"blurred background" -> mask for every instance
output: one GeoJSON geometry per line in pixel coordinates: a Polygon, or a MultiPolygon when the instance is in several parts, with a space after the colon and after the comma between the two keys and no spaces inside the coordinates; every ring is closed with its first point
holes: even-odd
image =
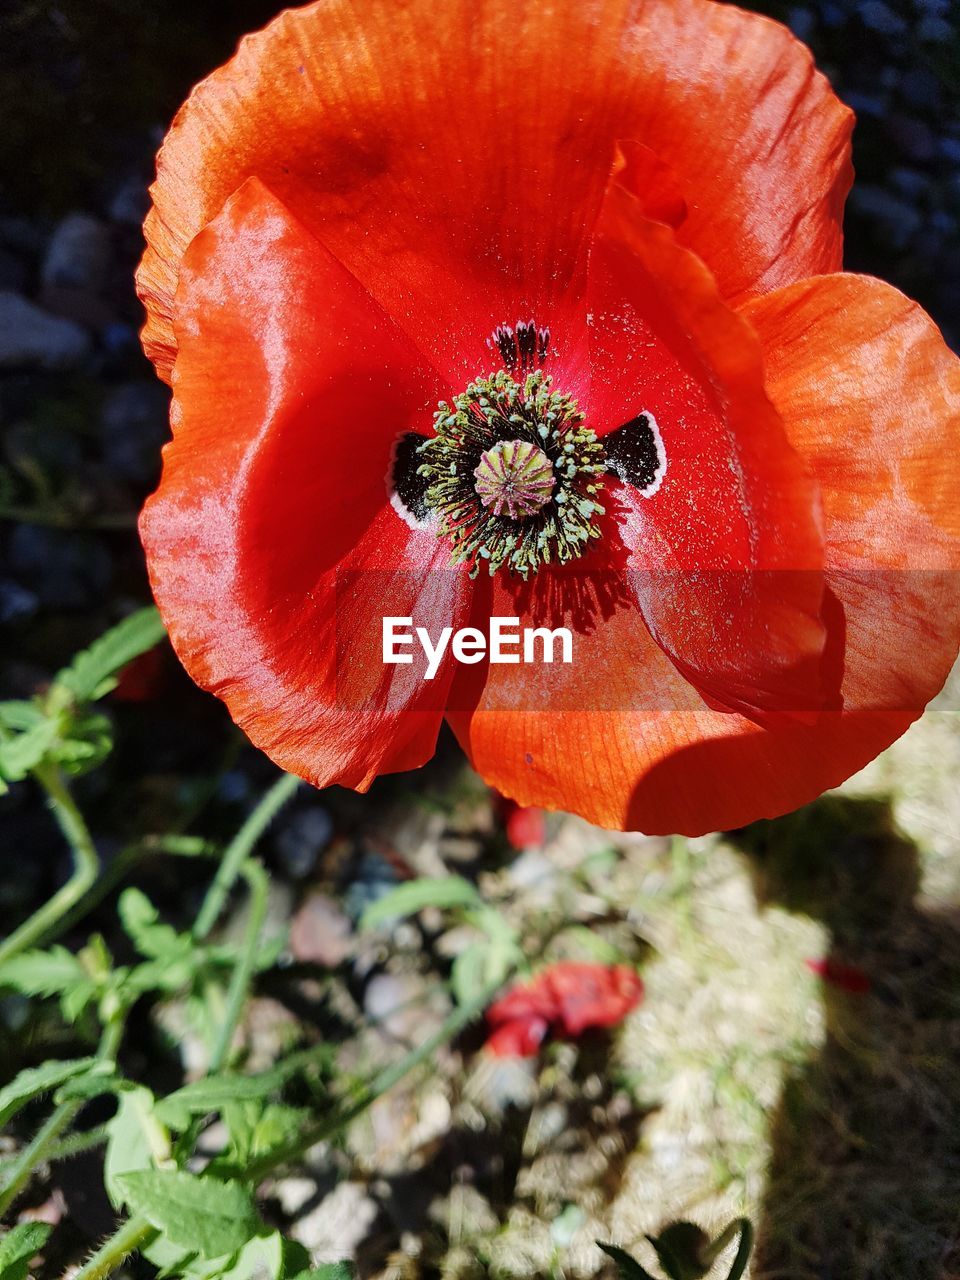
{"type": "MultiPolygon", "coordinates": [[[[402,934],[389,954],[357,938],[361,907],[404,876],[454,871],[474,877],[519,930],[549,932],[556,920],[581,921],[610,952],[643,965],[648,995],[619,1037],[554,1049],[538,1063],[477,1064],[467,1049],[443,1056],[432,1085],[391,1096],[344,1146],[273,1189],[274,1212],[312,1249],[349,1247],[370,1276],[392,1255],[414,1275],[592,1276],[602,1269],[596,1236],[632,1242],[677,1215],[714,1225],[747,1211],[761,1232],[753,1277],[831,1280],[955,1280],[960,1273],[960,723],[960,693],[950,687],[918,727],[842,791],[783,821],[688,843],[609,836],[571,818],[535,816],[522,831],[465,766],[450,740],[426,771],[380,782],[368,796],[301,792],[268,835],[276,915],[293,917],[294,977],[315,969],[342,979],[336,1018],[311,987],[260,989],[246,1033],[253,1056],[271,1062],[302,1020],[348,1042],[364,1017],[393,1018],[392,1036],[422,1035],[429,1008],[404,1025],[402,1011],[457,944],[402,934]]],[[[27,698],[78,650],[149,595],[134,522],[158,476],[168,397],[140,352],[133,280],[155,151],[174,112],[194,83],[231,54],[240,35],[273,17],[277,1],[4,0],[0,23],[0,698],[27,698]]],[[[790,24],[859,118],[853,142],[857,181],[846,214],[846,266],[886,278],[923,303],[955,348],[960,341],[960,8],[951,0],[813,0],[752,6],[790,24]]],[[[143,832],[195,829],[214,839],[232,832],[276,771],[239,738],[218,703],[192,687],[168,651],[155,651],[129,670],[108,705],[119,750],[76,786],[105,864],[143,832]]],[[[37,790],[25,781],[0,798],[5,873],[0,880],[1,931],[31,912],[65,877],[68,857],[37,790]]],[[[81,1160],[63,1166],[33,1198],[68,1224],[64,1258],[110,1228],[110,1209],[81,1160]]],[[[64,1033],[15,1002],[0,1000],[3,1069],[55,1053],[64,1033]]],[[[142,1026],[143,1072],[189,1068],[190,1019],[175,1009],[142,1026]]],[[[188,873],[149,863],[138,882],[174,912],[199,898],[188,873]]],[[[94,924],[109,933],[114,914],[108,898],[94,924]]]]}

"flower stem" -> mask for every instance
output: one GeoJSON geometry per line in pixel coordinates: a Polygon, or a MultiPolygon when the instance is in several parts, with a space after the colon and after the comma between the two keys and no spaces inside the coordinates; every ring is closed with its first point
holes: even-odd
{"type": "Polygon", "coordinates": [[[216,875],[209,888],[194,925],[193,935],[196,940],[203,940],[214,927],[227,896],[241,872],[246,860],[259,839],[282,806],[290,800],[302,781],[296,775],[284,774],[263,796],[226,849],[216,875]]]}
{"type": "MultiPolygon", "coordinates": [[[[295,1159],[317,1143],[329,1138],[348,1124],[413,1070],[432,1057],[441,1046],[454,1038],[484,1010],[510,975],[508,974],[488,986],[472,1001],[454,1010],[433,1036],[394,1064],[379,1073],[350,1100],[316,1123],[302,1130],[295,1140],[264,1153],[248,1163],[244,1170],[245,1180],[254,1185],[279,1168],[295,1159]]],[[[145,1220],[135,1216],[126,1222],[79,1271],[71,1273],[70,1280],[106,1280],[132,1251],[149,1242],[156,1233],[145,1220]]]]}
{"type": "Polygon", "coordinates": [[[235,1031],[241,1015],[255,965],[257,949],[266,916],[269,882],[261,864],[254,859],[243,864],[240,872],[248,881],[251,893],[248,922],[241,952],[231,976],[224,1018],[211,1057],[208,1073],[213,1074],[220,1070],[227,1059],[235,1031]]]}
{"type": "Polygon", "coordinates": [[[104,1280],[114,1272],[131,1253],[147,1244],[156,1234],[156,1230],[141,1216],[135,1215],[120,1227],[88,1260],[79,1270],[70,1272],[71,1280],[104,1280]]]}
{"type": "Polygon", "coordinates": [[[99,861],[91,834],[68,789],[61,770],[55,764],[45,763],[34,768],[33,774],[44,789],[50,807],[73,854],[73,872],[68,881],[31,916],[0,944],[0,965],[44,939],[77,904],[97,881],[99,861]]]}

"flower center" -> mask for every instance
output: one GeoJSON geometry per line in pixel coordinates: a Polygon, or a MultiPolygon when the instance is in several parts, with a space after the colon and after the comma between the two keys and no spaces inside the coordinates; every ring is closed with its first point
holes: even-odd
{"type": "MultiPolygon", "coordinates": [[[[544,563],[569,561],[582,555],[599,530],[594,518],[604,513],[597,499],[608,462],[594,433],[583,425],[584,417],[573,398],[551,388],[552,379],[539,370],[527,373],[520,383],[505,369],[471,383],[451,404],[442,401],[435,415],[435,436],[420,444],[418,475],[426,479],[424,503],[437,517],[438,533],[451,539],[454,563],[466,563],[473,577],[485,561],[491,574],[504,565],[525,579],[544,563]]],[[[518,358],[514,369],[525,367],[518,358]]]]}
{"type": "Polygon", "coordinates": [[[535,514],[551,499],[555,485],[553,469],[550,459],[539,447],[521,439],[513,439],[499,442],[482,454],[479,465],[473,470],[476,481],[475,488],[482,504],[498,516],[505,514],[516,521],[535,514]]]}

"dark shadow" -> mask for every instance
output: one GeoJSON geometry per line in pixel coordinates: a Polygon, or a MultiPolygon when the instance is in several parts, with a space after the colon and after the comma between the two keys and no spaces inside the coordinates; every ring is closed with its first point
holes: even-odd
{"type": "MultiPolygon", "coordinates": [[[[372,1189],[381,1207],[377,1223],[357,1255],[359,1276],[380,1274],[385,1246],[397,1248],[402,1232],[413,1232],[421,1237],[424,1251],[419,1260],[422,1275],[438,1274],[447,1251],[458,1243],[437,1205],[464,1185],[480,1195],[486,1206],[484,1217],[493,1216],[502,1227],[519,1205],[543,1222],[555,1219],[569,1203],[585,1200],[608,1207],[620,1192],[626,1163],[637,1147],[641,1125],[648,1115],[611,1074],[612,1039],[610,1033],[598,1031],[581,1036],[571,1070],[541,1070],[548,1058],[541,1059],[538,1086],[527,1101],[512,1101],[500,1106],[479,1103],[485,1119],[482,1128],[457,1124],[411,1160],[411,1169],[377,1180],[372,1189]],[[532,1165],[543,1160],[564,1161],[570,1176],[560,1182],[563,1197],[546,1201],[546,1182],[530,1176],[532,1165]],[[600,1150],[603,1159],[591,1159],[600,1150]]],[[[549,1178],[550,1196],[559,1197],[557,1178],[549,1178]]],[[[498,1060],[489,1060],[495,1071],[498,1060]]]]}
{"type": "Polygon", "coordinates": [[[827,1031],[821,1052],[788,1072],[772,1132],[773,1151],[752,1273],[755,1280],[949,1280],[960,1271],[960,921],[919,904],[917,847],[896,831],[888,801],[828,796],[785,818],[757,823],[732,835],[735,844],[749,855],[759,904],[775,904],[821,921],[830,934],[822,979],[827,1031]]]}

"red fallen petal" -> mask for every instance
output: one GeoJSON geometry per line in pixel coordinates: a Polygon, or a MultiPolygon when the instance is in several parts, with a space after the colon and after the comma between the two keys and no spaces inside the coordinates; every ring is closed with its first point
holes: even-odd
{"type": "Polygon", "coordinates": [[[610,1027],[620,1022],[643,998],[643,983],[636,971],[627,966],[609,966],[568,962],[561,962],[544,969],[531,980],[514,988],[492,1006],[487,1013],[488,1024],[511,1031],[505,1038],[508,1044],[523,1035],[521,1028],[532,1028],[538,1045],[549,1024],[556,1034],[574,1038],[591,1028],[610,1027]]]}
{"type": "Polygon", "coordinates": [[[507,839],[513,848],[520,850],[540,847],[546,842],[546,826],[545,815],[541,809],[521,807],[511,800],[503,799],[499,808],[507,839]]]}
{"type": "MultiPolygon", "coordinates": [[[[613,486],[628,572],[649,630],[682,672],[714,703],[750,716],[817,709],[824,700],[820,664],[826,635],[821,618],[823,553],[817,488],[805,464],[791,446],[765,391],[761,347],[750,326],[722,301],[710,272],[662,225],[638,216],[633,198],[616,187],[611,192],[591,258],[588,306],[592,316],[590,420],[601,436],[643,412],[654,417],[663,444],[666,468],[659,482],[642,494],[630,485],[613,486]]],[[[611,568],[619,567],[611,549],[611,568]]]]}
{"type": "Polygon", "coordinates": [[[804,962],[810,971],[835,987],[851,994],[867,994],[872,988],[872,980],[861,967],[841,963],[827,957],[820,959],[807,958],[804,962]]]}
{"type": "Polygon", "coordinates": [[[508,1021],[495,1029],[484,1043],[484,1051],[495,1057],[532,1057],[536,1055],[549,1029],[547,1021],[536,1017],[508,1021]]]}
{"type": "Polygon", "coordinates": [[[252,179],[193,243],[184,260],[177,307],[179,351],[175,373],[174,440],[165,450],[162,482],[140,519],[152,586],[178,656],[197,683],[223,697],[236,721],[275,762],[321,786],[335,781],[363,788],[380,772],[414,767],[432,755],[451,663],[431,683],[423,680],[424,662],[388,667],[381,661],[382,614],[409,616],[435,634],[439,624],[463,625],[472,591],[464,575],[449,570],[449,550],[431,532],[411,529],[388,504],[385,480],[394,434],[426,423],[440,387],[408,343],[359,286],[263,186],[252,179]]]}
{"type": "Polygon", "coordinates": [[[577,1037],[587,1029],[611,1027],[623,1020],[629,1012],[641,1002],[644,988],[640,976],[629,965],[607,966],[595,964],[560,963],[551,967],[542,974],[557,1004],[557,1021],[560,1033],[570,1037],[577,1037]]]}
{"type": "Polygon", "coordinates": [[[143,344],[167,377],[177,348],[171,315],[182,256],[191,241],[249,175],[261,177],[439,362],[484,356],[479,345],[495,325],[552,307],[576,293],[589,237],[619,138],[643,140],[678,176],[689,209],[683,225],[688,244],[715,267],[725,296],[740,297],[840,265],[840,212],[849,181],[849,112],[840,106],[803,46],[775,23],[708,0],[660,0],[519,6],[512,0],[409,0],[400,8],[394,0],[327,0],[281,14],[265,31],[244,39],[235,58],[198,86],[177,116],[161,151],[138,286],[148,313],[143,344]]]}
{"type": "Polygon", "coordinates": [[[518,1020],[542,1019],[549,1023],[558,1016],[558,1007],[555,994],[542,972],[526,982],[515,986],[488,1008],[486,1015],[488,1023],[493,1026],[518,1020]]]}

